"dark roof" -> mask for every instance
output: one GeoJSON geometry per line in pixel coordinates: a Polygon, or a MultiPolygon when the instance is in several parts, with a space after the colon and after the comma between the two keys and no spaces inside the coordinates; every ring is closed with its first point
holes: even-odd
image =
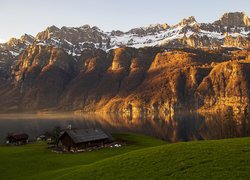
{"type": "Polygon", "coordinates": [[[71,129],[73,130],[68,130],[64,131],[64,132],[59,139],[60,139],[66,132],[76,144],[79,143],[94,141],[99,140],[105,139],[109,139],[109,135],[108,135],[105,133],[100,129],[71,129]]]}
{"type": "Polygon", "coordinates": [[[12,138],[18,141],[19,140],[29,139],[28,138],[29,136],[27,134],[23,133],[24,134],[13,134],[8,136],[8,138],[12,138]]]}

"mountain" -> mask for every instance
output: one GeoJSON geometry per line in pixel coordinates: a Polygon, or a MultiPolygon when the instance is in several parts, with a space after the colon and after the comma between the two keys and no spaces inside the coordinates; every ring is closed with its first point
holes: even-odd
{"type": "Polygon", "coordinates": [[[248,16],[244,13],[237,12],[235,13],[225,13],[218,21],[214,22],[214,24],[222,26],[225,26],[233,28],[234,27],[249,27],[250,25],[250,20],[248,16]]]}
{"type": "Polygon", "coordinates": [[[192,15],[175,25],[161,24],[151,25],[147,27],[135,28],[127,32],[117,31],[105,32],[96,27],[85,25],[81,27],[61,27],[51,26],[34,37],[26,34],[18,39],[13,38],[0,46],[0,111],[37,111],[46,109],[58,111],[72,111],[86,112],[93,111],[115,113],[120,113],[127,117],[136,116],[152,116],[156,114],[165,115],[172,114],[178,111],[211,111],[219,109],[231,108],[238,112],[242,112],[249,107],[250,59],[249,47],[250,43],[250,33],[249,19],[245,13],[225,13],[220,19],[212,23],[198,23],[192,15]]]}
{"type": "Polygon", "coordinates": [[[87,48],[95,48],[105,50],[113,49],[117,47],[124,47],[122,46],[138,48],[147,46],[148,47],[157,46],[170,48],[175,47],[192,47],[199,48],[201,47],[216,48],[223,46],[247,48],[249,47],[250,19],[245,13],[239,12],[233,13],[226,13],[218,20],[212,23],[198,23],[193,16],[187,18],[182,20],[176,25],[160,24],[151,25],[147,27],[134,28],[126,32],[119,31],[105,32],[95,26],[93,27],[86,25],[79,27],[65,27],[59,28],[55,26],[50,26],[45,30],[37,34],[35,38],[27,34],[18,39],[12,38],[7,43],[1,44],[0,50],[9,50],[16,55],[25,49],[30,44],[55,46],[64,49],[69,54],[80,56],[82,51],[87,48]],[[227,41],[231,40],[231,44],[227,41]],[[17,49],[11,49],[15,47],[17,49]]]}

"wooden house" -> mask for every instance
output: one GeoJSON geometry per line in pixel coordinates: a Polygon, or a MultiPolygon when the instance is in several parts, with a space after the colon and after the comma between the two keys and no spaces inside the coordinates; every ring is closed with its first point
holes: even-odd
{"type": "Polygon", "coordinates": [[[21,134],[12,134],[8,135],[6,142],[7,144],[11,144],[20,145],[28,143],[29,136],[27,134],[23,133],[21,134]]]}
{"type": "Polygon", "coordinates": [[[70,130],[65,130],[61,135],[58,140],[59,144],[58,145],[63,147],[69,151],[72,150],[84,149],[86,148],[93,147],[97,146],[98,147],[102,146],[107,143],[111,142],[113,139],[110,135],[105,133],[105,132],[100,129],[68,129],[70,130]]]}

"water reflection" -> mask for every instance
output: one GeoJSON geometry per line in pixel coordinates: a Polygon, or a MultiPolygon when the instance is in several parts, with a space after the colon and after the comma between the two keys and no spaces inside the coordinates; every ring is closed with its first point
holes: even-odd
{"type": "Polygon", "coordinates": [[[51,131],[55,126],[66,127],[70,124],[74,127],[83,128],[90,128],[99,127],[111,133],[122,132],[131,132],[140,133],[152,136],[172,142],[197,140],[218,139],[236,137],[250,136],[250,120],[244,116],[232,117],[234,116],[228,116],[222,113],[218,114],[211,114],[201,115],[196,113],[192,114],[188,114],[175,114],[174,117],[166,117],[162,118],[158,117],[136,118],[132,119],[120,117],[113,115],[105,115],[89,114],[85,115],[63,114],[56,114],[34,115],[30,114],[14,115],[0,115],[0,139],[2,143],[8,133],[20,133],[24,132],[29,134],[33,138],[47,131],[51,131]]]}

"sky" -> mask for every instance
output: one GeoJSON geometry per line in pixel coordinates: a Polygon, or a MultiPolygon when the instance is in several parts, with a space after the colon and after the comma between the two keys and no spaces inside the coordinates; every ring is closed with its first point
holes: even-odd
{"type": "Polygon", "coordinates": [[[118,30],[126,31],[132,28],[146,26],[153,24],[161,23],[176,24],[182,19],[190,16],[194,16],[198,22],[212,22],[220,18],[224,12],[234,12],[238,11],[247,13],[250,17],[250,0],[66,0],[0,0],[0,42],[5,41],[12,37],[19,37],[25,33],[35,36],[39,32],[43,31],[47,27],[53,25],[60,27],[64,26],[77,27],[87,24],[98,27],[105,31],[118,30]]]}

